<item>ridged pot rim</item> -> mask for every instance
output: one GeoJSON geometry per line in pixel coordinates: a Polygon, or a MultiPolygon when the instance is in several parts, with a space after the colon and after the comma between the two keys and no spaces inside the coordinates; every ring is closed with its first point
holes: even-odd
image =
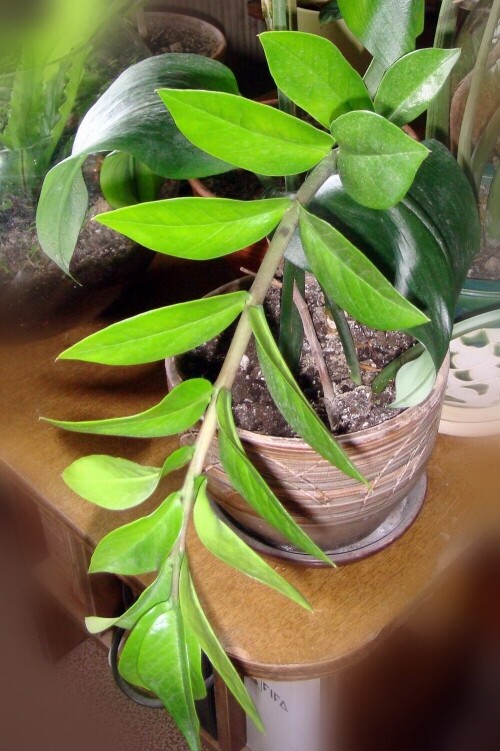
{"type": "MultiPolygon", "coordinates": [[[[414,420],[422,412],[426,412],[438,395],[445,392],[450,360],[449,351],[437,375],[433,389],[426,399],[419,404],[405,409],[382,423],[345,434],[334,436],[339,445],[380,440],[383,435],[390,433],[394,429],[400,429],[414,420]]],[[[244,442],[255,445],[264,445],[276,448],[291,449],[298,451],[311,452],[311,447],[299,437],[287,437],[269,436],[245,429],[237,428],[238,435],[244,442]]],[[[179,385],[183,380],[178,365],[179,356],[165,359],[165,366],[168,384],[171,388],[179,385]]],[[[248,275],[225,284],[208,293],[205,297],[209,297],[219,294],[223,294],[235,287],[240,288],[243,284],[253,281],[253,277],[248,275]]]]}

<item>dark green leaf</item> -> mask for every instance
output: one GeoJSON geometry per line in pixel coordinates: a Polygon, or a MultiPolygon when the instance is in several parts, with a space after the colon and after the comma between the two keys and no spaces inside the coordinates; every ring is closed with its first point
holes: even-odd
{"type": "Polygon", "coordinates": [[[267,105],[230,94],[198,91],[163,90],[159,92],[182,133],[201,149],[236,166],[267,176],[279,176],[296,174],[309,170],[325,157],[334,143],[329,135],[300,120],[267,105]]]}
{"type": "Polygon", "coordinates": [[[272,527],[276,529],[296,546],[310,555],[331,565],[331,562],[322,551],[296,523],[292,517],[286,510],[246,455],[237,434],[231,410],[231,394],[226,390],[221,390],[217,403],[218,436],[221,461],[233,487],[272,527]]]}
{"type": "Polygon", "coordinates": [[[249,312],[253,332],[256,339],[259,361],[270,393],[283,416],[296,433],[324,458],[347,475],[361,482],[366,482],[346,453],[336,442],[304,396],[281,356],[268,325],[262,307],[252,307],[249,312]]]}
{"type": "Polygon", "coordinates": [[[413,120],[425,111],[444,84],[460,55],[460,50],[421,49],[408,54],[393,64],[385,74],[378,90],[374,101],[376,112],[385,117],[395,124],[401,126],[413,120]]]}
{"type": "Polygon", "coordinates": [[[45,180],[37,210],[37,226],[40,242],[46,254],[63,269],[67,271],[86,210],[88,199],[81,173],[81,166],[88,155],[99,152],[118,151],[124,152],[145,163],[152,171],[161,176],[180,179],[212,175],[226,171],[229,166],[194,147],[178,130],[156,93],[156,89],[168,86],[179,88],[202,88],[233,93],[237,93],[237,86],[232,72],[220,63],[199,55],[167,54],[145,60],[129,68],[116,80],[88,113],[79,127],[70,159],[53,168],[45,180]]]}
{"type": "Polygon", "coordinates": [[[172,199],[143,204],[100,215],[98,221],[153,250],[173,256],[196,260],[205,260],[219,257],[253,244],[271,232],[277,225],[285,212],[292,204],[291,199],[283,198],[249,201],[241,201],[219,198],[195,198],[172,199]]]}
{"type": "Polygon", "coordinates": [[[325,25],[328,23],[341,19],[342,17],[338,4],[337,0],[331,0],[321,7],[319,14],[319,20],[321,25],[325,25]]]}
{"type": "Polygon", "coordinates": [[[137,671],[144,684],[161,699],[165,707],[181,731],[188,744],[190,751],[198,751],[201,747],[199,737],[199,723],[195,708],[193,692],[191,684],[189,659],[182,615],[178,603],[157,605],[153,611],[156,617],[143,637],[137,660],[137,671]]]}
{"type": "Polygon", "coordinates": [[[272,568],[220,519],[216,515],[212,509],[206,490],[207,481],[205,478],[199,489],[193,516],[196,531],[203,545],[215,556],[242,573],[274,589],[306,609],[311,611],[311,606],[299,592],[272,568]]]}
{"type": "Polygon", "coordinates": [[[106,156],[101,166],[100,183],[102,192],[106,200],[112,208],[117,209],[134,205],[139,202],[135,180],[135,158],[126,153],[116,151],[106,156]]]}
{"type": "Polygon", "coordinates": [[[257,727],[264,732],[262,722],[254,705],[242,681],[218,640],[202,609],[189,574],[187,559],[185,559],[182,566],[180,584],[180,595],[181,611],[187,626],[198,639],[202,649],[208,657],[215,669],[224,681],[235,698],[257,727]]]}
{"type": "Polygon", "coordinates": [[[278,31],[261,34],[260,38],[265,51],[271,74],[278,87],[290,99],[306,111],[327,128],[337,117],[350,111],[359,109],[370,110],[373,106],[365,85],[360,75],[348,62],[337,48],[329,40],[316,35],[292,31],[278,31]]]}
{"type": "Polygon", "coordinates": [[[385,209],[392,207],[402,199],[408,191],[420,166],[429,153],[427,148],[407,135],[401,130],[381,116],[371,112],[352,112],[342,116],[332,124],[332,132],[340,147],[338,166],[343,185],[347,192],[359,203],[370,208],[385,209]]]}
{"type": "Polygon", "coordinates": [[[45,421],[57,427],[74,432],[93,434],[140,438],[152,438],[163,437],[179,433],[193,426],[203,414],[211,398],[213,387],[206,379],[190,379],[180,384],[169,393],[159,404],[140,414],[124,417],[90,421],[61,421],[45,419],[45,421]]]}
{"type": "Polygon", "coordinates": [[[177,540],[183,521],[183,510],[178,493],[173,493],[150,515],[113,530],[99,543],[93,554],[89,569],[91,573],[106,572],[124,575],[136,575],[158,570],[177,540]]]}
{"type": "Polygon", "coordinates": [[[133,365],[154,362],[183,353],[208,341],[229,326],[242,311],[249,298],[249,293],[242,291],[205,298],[153,310],[114,324],[90,336],[68,349],[60,355],[60,359],[73,359],[109,365],[133,365]]]}
{"type": "Polygon", "coordinates": [[[399,293],[394,288],[372,262],[332,225],[302,209],[300,221],[301,237],[311,270],[326,293],[344,310],[362,324],[378,330],[401,330],[427,323],[429,319],[399,293]]]}
{"type": "Polygon", "coordinates": [[[385,68],[389,67],[398,59],[415,48],[415,40],[422,32],[424,28],[425,8],[425,0],[355,0],[338,0],[338,5],[343,18],[350,29],[369,51],[385,68]]]}

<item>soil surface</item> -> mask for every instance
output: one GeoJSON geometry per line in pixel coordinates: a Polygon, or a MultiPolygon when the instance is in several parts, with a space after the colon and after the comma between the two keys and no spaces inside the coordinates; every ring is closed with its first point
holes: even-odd
{"type": "Polygon", "coordinates": [[[211,57],[216,51],[218,45],[213,35],[204,32],[203,27],[191,20],[178,17],[173,22],[169,16],[165,17],[160,14],[146,14],[146,23],[148,31],[148,37],[145,42],[154,56],[167,53],[188,53],[211,57]]]}
{"type": "MultiPolygon", "coordinates": [[[[342,347],[334,324],[325,312],[324,298],[314,277],[308,275],[306,285],[306,299],[336,394],[333,409],[336,421],[333,432],[338,435],[352,432],[377,425],[393,417],[400,412],[389,407],[394,398],[394,383],[390,384],[383,393],[377,395],[372,392],[370,385],[377,373],[392,360],[414,344],[413,338],[398,332],[376,332],[349,319],[362,371],[362,386],[356,386],[351,380],[342,347]]],[[[236,424],[239,428],[277,437],[292,437],[296,435],[278,411],[267,389],[257,358],[254,345],[252,341],[243,359],[233,389],[233,405],[236,424]]],[[[220,370],[234,327],[208,343],[183,356],[180,363],[183,377],[203,376],[214,382],[220,370]]],[[[330,427],[325,410],[323,392],[317,369],[309,344],[305,340],[298,382],[317,413],[326,425],[330,427]]],[[[266,299],[265,310],[272,329],[276,335],[279,312],[279,289],[272,286],[266,299]]]]}
{"type": "Polygon", "coordinates": [[[230,198],[240,200],[253,200],[261,198],[264,191],[263,186],[255,174],[241,169],[237,169],[220,175],[202,179],[201,181],[205,187],[218,197],[223,198],[230,198]]]}

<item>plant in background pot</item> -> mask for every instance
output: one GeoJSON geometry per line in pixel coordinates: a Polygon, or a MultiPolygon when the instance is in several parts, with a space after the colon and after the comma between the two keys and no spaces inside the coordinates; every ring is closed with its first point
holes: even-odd
{"type": "Polygon", "coordinates": [[[225,56],[227,44],[224,35],[220,29],[206,20],[197,16],[170,12],[163,9],[161,5],[147,4],[145,8],[141,8],[137,13],[137,24],[140,36],[147,45],[153,55],[168,53],[186,53],[202,55],[217,60],[223,61],[225,56]]]}
{"type": "MultiPolygon", "coordinates": [[[[112,301],[123,280],[143,267],[147,254],[114,233],[86,224],[72,271],[78,283],[61,273],[40,250],[35,227],[36,204],[43,179],[53,163],[64,154],[85,102],[97,96],[102,85],[102,74],[116,72],[116,65],[104,56],[104,43],[118,11],[128,4],[125,0],[110,3],[98,0],[75,5],[67,0],[50,0],[39,15],[4,24],[1,31],[0,76],[0,284],[2,331],[18,336],[22,330],[45,335],[70,324],[79,318],[91,315],[112,301]],[[100,69],[90,72],[91,63],[99,47],[100,69]]],[[[95,159],[86,174],[91,198],[88,219],[108,207],[99,190],[100,164],[95,159]]],[[[133,61],[137,48],[127,53],[125,67],[133,61]]]]}
{"type": "MultiPolygon", "coordinates": [[[[239,521],[250,544],[326,565],[347,546],[361,553],[382,520],[399,510],[407,526],[423,501],[425,465],[435,440],[446,377],[448,348],[457,298],[480,238],[477,210],[469,183],[449,152],[437,142],[417,143],[400,129],[425,110],[457,60],[457,51],[413,50],[423,23],[424,3],[381,0],[359,4],[338,0],[345,21],[375,58],[364,81],[331,42],[313,35],[283,31],[266,32],[261,38],[273,78],[284,95],[311,115],[319,126],[229,92],[160,88],[158,94],[180,131],[199,151],[222,164],[298,183],[296,191],[260,201],[184,198],[126,207],[100,217],[98,221],[159,252],[201,261],[223,256],[272,233],[271,244],[255,277],[206,298],[154,310],[110,326],[66,350],[61,358],[121,366],[168,360],[172,389],[161,402],[139,415],[103,420],[51,423],[69,431],[147,438],[183,434],[183,444],[158,467],[145,467],[120,458],[100,455],[81,458],[65,471],[65,482],[85,499],[107,509],[131,509],[144,501],[171,470],[187,467],[184,483],[151,514],[117,529],[101,541],[92,558],[91,569],[126,576],[155,571],[158,576],[126,614],[116,619],[89,618],[87,625],[93,633],[116,625],[131,630],[120,657],[120,673],[126,681],[159,695],[193,749],[199,749],[199,727],[194,702],[204,694],[200,657],[203,650],[247,713],[260,725],[253,705],[203,611],[190,576],[186,540],[191,518],[202,543],[217,557],[309,609],[310,605],[237,534],[239,521]],[[280,436],[241,430],[242,409],[251,413],[260,400],[280,436]],[[359,419],[359,400],[368,400],[375,407],[359,419]],[[331,349],[343,346],[345,357],[332,360],[331,349]],[[345,388],[356,396],[346,405],[345,388]]],[[[142,109],[151,144],[151,121],[142,109]]],[[[166,141],[158,134],[159,152],[166,141]]]]}

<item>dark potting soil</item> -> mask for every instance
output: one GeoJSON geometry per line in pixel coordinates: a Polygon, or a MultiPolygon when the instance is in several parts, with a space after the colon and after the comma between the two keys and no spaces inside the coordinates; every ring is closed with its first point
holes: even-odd
{"type": "Polygon", "coordinates": [[[207,178],[205,178],[201,181],[205,187],[218,197],[223,198],[230,198],[240,200],[253,200],[261,198],[264,191],[263,186],[255,174],[241,169],[236,169],[223,174],[207,178]]]}
{"type": "Polygon", "coordinates": [[[208,33],[204,33],[203,28],[188,20],[178,16],[172,21],[166,20],[164,16],[152,13],[146,15],[146,23],[148,31],[148,37],[145,42],[154,56],[167,53],[189,53],[209,57],[213,55],[217,47],[217,43],[213,36],[208,33]]]}
{"type": "MultiPolygon", "coordinates": [[[[323,295],[315,279],[308,275],[306,285],[306,299],[336,394],[333,410],[336,423],[333,432],[338,435],[352,432],[377,425],[393,417],[401,411],[388,407],[394,399],[395,390],[393,382],[380,394],[373,394],[370,385],[380,370],[414,343],[413,338],[398,332],[380,332],[372,330],[350,319],[349,324],[354,338],[362,373],[362,386],[357,386],[351,381],[347,364],[334,323],[326,315],[323,295]]],[[[277,437],[293,437],[295,434],[278,411],[267,389],[257,358],[254,343],[251,342],[242,361],[233,389],[233,407],[236,424],[239,428],[277,437]]],[[[184,377],[204,377],[214,381],[220,370],[234,327],[208,343],[183,356],[180,365],[184,377]]],[[[305,340],[298,382],[315,410],[326,425],[330,427],[325,410],[322,386],[309,344],[305,340]]],[[[265,303],[266,314],[275,335],[279,316],[279,289],[271,287],[265,303]]]]}

